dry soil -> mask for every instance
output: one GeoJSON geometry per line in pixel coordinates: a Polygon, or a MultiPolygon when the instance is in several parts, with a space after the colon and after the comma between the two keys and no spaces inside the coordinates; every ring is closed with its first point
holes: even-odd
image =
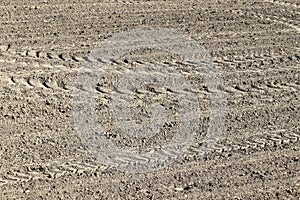
{"type": "MultiPolygon", "coordinates": [[[[210,0],[198,1],[158,0],[152,1],[110,0],[43,0],[1,0],[0,5],[0,179],[0,199],[177,199],[300,199],[300,78],[299,49],[300,29],[299,0],[223,1],[210,0]],[[119,32],[131,30],[142,26],[172,28],[182,32],[197,41],[210,53],[214,64],[223,78],[224,85],[222,89],[227,99],[225,127],[215,146],[204,156],[198,152],[204,143],[210,117],[210,92],[203,81],[201,74],[194,73],[193,68],[179,56],[149,49],[140,50],[113,61],[105,77],[93,88],[97,94],[96,98],[99,120],[108,133],[107,137],[121,148],[149,151],[154,148],[158,148],[172,138],[173,131],[181,125],[175,122],[163,128],[163,132],[146,140],[139,140],[122,133],[112,120],[110,92],[120,76],[125,71],[143,64],[155,64],[180,69],[194,87],[194,92],[200,101],[199,118],[200,122],[195,139],[189,150],[172,164],[158,171],[135,174],[123,172],[98,161],[83,145],[76,130],[73,113],[74,80],[82,63],[87,62],[86,56],[104,40],[119,32]]],[[[146,118],[141,110],[147,102],[161,94],[166,95],[156,100],[167,109],[176,111],[176,102],[172,97],[172,92],[157,88],[141,86],[141,91],[136,94],[136,102],[132,104],[134,117],[142,122],[146,118]]]]}

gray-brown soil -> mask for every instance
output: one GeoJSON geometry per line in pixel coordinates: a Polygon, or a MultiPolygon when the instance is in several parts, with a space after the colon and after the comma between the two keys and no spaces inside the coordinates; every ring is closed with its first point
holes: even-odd
{"type": "MultiPolygon", "coordinates": [[[[299,54],[300,29],[299,0],[224,1],[209,0],[199,1],[157,0],[153,1],[65,0],[14,0],[1,0],[0,5],[0,175],[0,199],[182,199],[300,199],[300,193],[300,73],[299,54]],[[145,151],[164,144],[172,137],[172,130],[176,129],[177,124],[164,129],[166,133],[144,141],[137,140],[117,130],[111,120],[109,91],[116,82],[121,72],[118,68],[127,69],[141,64],[154,63],[183,69],[185,75],[196,88],[195,92],[200,102],[200,123],[195,140],[187,153],[183,155],[171,165],[159,171],[136,174],[121,172],[97,161],[86,149],[75,130],[73,112],[74,78],[85,58],[100,42],[116,33],[133,29],[142,26],[152,26],[176,29],[193,38],[208,50],[224,81],[224,91],[227,99],[225,127],[216,145],[204,157],[197,151],[205,140],[209,119],[209,94],[201,77],[193,72],[188,64],[178,56],[152,50],[141,50],[113,61],[103,87],[95,86],[99,120],[110,133],[108,137],[121,148],[137,148],[145,151]]],[[[144,120],[138,108],[143,108],[143,101],[139,101],[141,105],[133,109],[137,120],[144,120]]],[[[152,94],[141,92],[141,99],[152,98],[158,92],[154,89],[152,94]]],[[[176,105],[159,99],[162,105],[171,109],[176,109],[176,105]]]]}

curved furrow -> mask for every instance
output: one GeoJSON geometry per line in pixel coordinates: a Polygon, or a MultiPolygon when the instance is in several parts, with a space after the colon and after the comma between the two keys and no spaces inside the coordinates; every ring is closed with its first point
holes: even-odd
{"type": "MultiPolygon", "coordinates": [[[[286,37],[286,42],[291,41],[294,39],[291,37],[285,36],[287,35],[277,36],[276,38],[272,38],[271,39],[269,35],[265,37],[267,38],[261,37],[257,40],[253,41],[253,38],[244,38],[240,40],[232,40],[234,39],[228,40],[224,40],[218,39],[217,42],[213,39],[207,40],[206,41],[204,45],[210,50],[210,46],[214,46],[214,48],[216,48],[222,45],[223,51],[226,46],[230,46],[230,48],[236,48],[241,46],[247,46],[251,47],[255,41],[255,47],[261,46],[272,43],[275,44],[281,43],[285,43],[284,37],[285,39],[286,37]]],[[[6,54],[2,52],[2,55],[7,56],[12,55],[16,55],[22,57],[28,57],[46,59],[59,59],[63,61],[73,61],[78,62],[82,60],[83,59],[75,56],[77,55],[73,55],[71,54],[76,54],[77,51],[82,51],[82,47],[80,50],[75,48],[73,49],[68,50],[68,52],[46,52],[38,50],[28,50],[21,52],[18,50],[13,50],[7,51],[7,46],[2,46],[1,48],[2,50],[6,50],[6,54]]],[[[293,36],[295,41],[298,37],[297,36],[293,36]]],[[[213,50],[218,52],[218,49],[213,50]]]]}
{"type": "MultiPolygon", "coordinates": [[[[13,184],[17,182],[26,182],[39,179],[40,180],[47,180],[51,178],[55,179],[72,174],[82,174],[94,171],[100,171],[102,172],[108,168],[107,166],[101,165],[94,162],[91,163],[87,162],[82,163],[75,160],[62,163],[57,162],[51,163],[42,166],[30,165],[26,165],[22,167],[25,172],[20,172],[20,168],[16,170],[18,171],[10,170],[3,173],[0,182],[1,185],[8,184],[13,184]]],[[[215,156],[221,154],[227,155],[230,153],[238,154],[242,152],[251,152],[253,153],[262,151],[265,149],[272,147],[280,148],[282,146],[286,147],[293,144],[300,142],[300,130],[295,131],[297,132],[291,133],[285,133],[276,131],[273,133],[266,133],[254,136],[249,137],[240,142],[230,141],[226,140],[221,146],[219,144],[211,149],[207,149],[207,158],[214,160],[214,157],[209,154],[216,154],[215,156]]],[[[130,167],[131,165],[135,165],[144,163],[148,163],[152,157],[139,156],[138,158],[126,157],[128,158],[121,158],[120,162],[125,166],[130,167]]],[[[193,153],[198,151],[202,147],[194,147],[190,150],[190,154],[184,155],[185,159],[190,159],[200,155],[193,153]]],[[[164,155],[168,155],[171,153],[166,151],[164,155]]],[[[169,157],[170,160],[175,158],[169,157]]],[[[203,156],[201,152],[200,156],[203,156]]]]}
{"type": "MultiPolygon", "coordinates": [[[[244,136],[240,136],[241,133],[245,135],[253,135],[252,131],[248,133],[244,127],[246,125],[250,124],[256,120],[254,119],[248,119],[244,117],[249,115],[249,113],[254,112],[258,115],[260,113],[264,113],[270,111],[270,106],[274,110],[276,110],[283,113],[291,107],[284,102],[273,106],[265,105],[241,106],[239,110],[236,110],[235,107],[230,107],[226,108],[225,112],[228,113],[228,118],[226,127],[230,125],[235,127],[234,131],[229,129],[225,130],[227,131],[226,136],[220,136],[221,138],[225,137],[228,138],[241,140],[244,136]],[[242,118],[245,118],[244,122],[242,118]],[[255,108],[255,111],[252,110],[255,108]]],[[[3,144],[13,142],[11,143],[17,142],[20,138],[27,137],[31,137],[35,138],[42,137],[50,138],[54,136],[61,137],[61,130],[65,129],[65,125],[61,124],[60,126],[52,127],[49,131],[31,132],[23,132],[21,127],[17,128],[13,130],[9,131],[9,126],[3,126],[3,131],[8,133],[1,135],[1,140],[3,144]],[[13,136],[13,138],[10,137],[13,136]]],[[[200,117],[204,124],[209,119],[211,112],[207,109],[208,110],[199,109],[192,113],[185,113],[185,115],[190,115],[188,119],[182,119],[182,121],[188,121],[200,117]]],[[[290,127],[297,126],[297,119],[285,119],[274,115],[274,120],[288,121],[290,127]]],[[[34,124],[42,119],[38,118],[33,118],[28,122],[21,119],[18,120],[17,124],[28,124],[26,125],[34,124]]],[[[273,125],[273,127],[279,128],[279,131],[274,132],[285,132],[290,131],[295,129],[293,128],[290,130],[286,129],[280,130],[280,129],[288,127],[276,125],[278,126],[273,125]]],[[[67,134],[71,137],[75,137],[77,134],[72,132],[67,134]]],[[[48,118],[49,124],[51,124],[55,122],[55,120],[48,118]]],[[[295,136],[290,135],[290,138],[292,141],[296,141],[295,136]]],[[[300,106],[295,106],[294,111],[298,110],[300,106]]],[[[56,121],[63,121],[59,117],[56,121]]],[[[105,102],[105,99],[100,99],[98,100],[105,102]]],[[[73,123],[68,121],[64,121],[64,123],[73,123]]],[[[100,119],[99,123],[103,123],[100,119]]],[[[257,129],[253,128],[253,132],[257,129]]],[[[263,132],[258,135],[265,134],[263,132]]],[[[297,100],[294,104],[297,105],[297,100]]],[[[260,131],[260,126],[257,131],[260,131]]],[[[37,143],[37,141],[33,142],[31,143],[37,143]]],[[[262,117],[266,117],[263,114],[262,117]]],[[[270,122],[273,119],[269,119],[270,122]]],[[[201,140],[201,136],[199,139],[201,140]]],[[[10,123],[13,124],[14,122],[10,123]]]]}
{"type": "MultiPolygon", "coordinates": [[[[284,75],[274,75],[268,78],[260,78],[248,76],[243,76],[242,74],[232,74],[232,76],[239,77],[236,75],[240,75],[241,78],[236,81],[232,81],[227,83],[222,90],[226,93],[231,93],[234,95],[232,97],[239,97],[239,93],[243,96],[251,94],[260,94],[265,92],[280,91],[292,91],[296,92],[299,91],[299,87],[296,84],[296,80],[297,74],[286,74],[286,70],[284,75]],[[293,79],[295,83],[291,82],[293,79]],[[242,83],[240,83],[242,79],[242,83]]],[[[56,90],[56,89],[63,90],[73,90],[74,80],[64,80],[63,75],[58,75],[58,77],[53,77],[54,74],[52,70],[52,76],[40,74],[40,75],[33,74],[23,75],[13,75],[9,78],[8,74],[6,77],[8,78],[7,82],[17,85],[36,88],[46,88],[56,90]]],[[[200,89],[193,89],[194,93],[199,94],[210,94],[211,91],[206,91],[204,87],[205,87],[205,83],[201,83],[198,87],[200,89]]],[[[94,88],[95,92],[100,93],[112,93],[111,89],[100,86],[95,85],[94,88]]],[[[77,70],[69,70],[65,72],[70,75],[80,71],[77,70]]],[[[113,73],[124,73],[121,71],[113,71],[113,73]]],[[[298,71],[292,68],[291,68],[291,72],[298,71]]],[[[57,71],[60,73],[65,71],[57,71]]],[[[225,78],[229,78],[228,74],[225,78]]],[[[259,72],[255,72],[256,75],[259,72]]],[[[188,74],[187,76],[192,76],[188,74]]]]}
{"type": "MultiPolygon", "coordinates": [[[[247,55],[238,55],[240,54],[235,55],[218,57],[214,59],[216,63],[223,64],[238,64],[240,69],[243,65],[250,63],[260,62],[256,64],[265,65],[276,64],[282,62],[294,62],[296,65],[299,61],[299,57],[297,52],[292,53],[295,55],[282,55],[282,52],[270,52],[268,48],[274,47],[273,45],[265,46],[258,47],[254,48],[250,46],[246,50],[244,47],[243,51],[247,55]],[[260,53],[255,51],[260,50],[260,53]]],[[[19,56],[24,57],[29,59],[33,58],[33,61],[38,61],[44,59],[51,61],[60,61],[62,62],[69,61],[73,63],[79,63],[85,60],[85,56],[77,56],[80,54],[86,54],[81,50],[79,51],[75,49],[70,50],[61,52],[62,53],[56,52],[49,52],[37,50],[28,50],[23,52],[17,52],[17,50],[12,50],[10,45],[6,46],[1,46],[1,49],[5,50],[6,49],[10,49],[10,54],[19,56]]],[[[6,62],[11,63],[8,59],[9,59],[9,54],[2,53],[7,58],[0,60],[4,63],[6,62]]],[[[212,51],[212,54],[218,54],[221,50],[216,49],[212,51]]],[[[222,50],[223,54],[228,52],[223,48],[222,50]]],[[[13,63],[17,61],[16,60],[11,62],[13,63]]],[[[150,55],[154,55],[158,53],[156,53],[150,55]]]]}
{"type": "MultiPolygon", "coordinates": [[[[45,11],[43,14],[41,9],[33,9],[29,8],[27,12],[23,9],[19,16],[16,14],[13,15],[14,19],[18,19],[20,17],[22,20],[14,21],[8,20],[2,20],[2,23],[8,24],[9,23],[22,23],[26,22],[29,23],[40,22],[38,21],[29,21],[28,18],[40,19],[39,15],[44,17],[42,18],[50,19],[59,16],[66,16],[73,18],[91,19],[92,16],[96,16],[95,13],[97,13],[97,16],[104,16],[103,20],[104,19],[108,20],[114,17],[114,15],[117,17],[126,17],[128,16],[137,17],[138,15],[143,16],[148,15],[165,14],[169,12],[175,12],[179,13],[186,12],[191,12],[195,11],[195,6],[192,4],[188,4],[180,6],[179,8],[177,4],[166,4],[164,8],[160,5],[151,5],[151,9],[145,9],[144,4],[140,7],[137,6],[141,4],[132,4],[131,9],[121,7],[117,9],[104,11],[105,8],[101,7],[93,8],[93,12],[87,12],[88,8],[81,6],[80,9],[84,10],[81,13],[73,12],[74,7],[69,11],[67,10],[63,15],[60,13],[62,8],[61,7],[59,11],[54,9],[50,15],[48,11],[45,11]],[[29,12],[33,12],[30,16],[29,12]],[[109,15],[111,17],[104,17],[109,15]],[[141,9],[144,9],[142,12],[141,9]]],[[[219,12],[225,9],[223,6],[215,6],[209,9],[206,7],[202,7],[199,4],[196,8],[205,17],[211,17],[206,20],[211,20],[218,18],[228,19],[229,18],[224,16],[224,12],[219,12]],[[213,15],[208,15],[212,9],[217,14],[213,15]]],[[[252,4],[251,7],[245,7],[241,8],[240,4],[232,4],[227,11],[227,13],[236,14],[242,15],[242,14],[261,8],[261,5],[252,4]]],[[[46,9],[48,7],[42,7],[46,9]]],[[[276,8],[273,9],[276,11],[276,8]]],[[[16,11],[13,12],[17,13],[16,11]]]]}
{"type": "MultiPolygon", "coordinates": [[[[175,178],[183,173],[193,173],[194,175],[202,172],[206,174],[204,177],[194,176],[189,176],[189,182],[192,183],[194,182],[199,183],[201,182],[205,185],[211,181],[209,179],[205,180],[206,176],[210,176],[214,173],[219,173],[216,171],[222,169],[227,166],[229,170],[235,170],[235,172],[227,175],[231,176],[230,180],[242,181],[244,186],[249,185],[245,183],[243,177],[240,176],[248,170],[250,170],[251,174],[255,175],[257,170],[256,168],[252,169],[251,165],[255,162],[274,162],[274,157],[277,157],[278,155],[282,155],[282,159],[293,158],[298,152],[289,152],[290,150],[284,151],[289,153],[289,156],[285,155],[283,151],[277,150],[270,154],[269,154],[267,158],[264,152],[260,156],[258,152],[251,155],[239,157],[238,159],[230,160],[223,163],[207,163],[204,165],[198,162],[194,162],[188,163],[180,167],[179,169],[177,165],[172,166],[173,170],[168,173],[164,174],[156,173],[142,174],[135,177],[127,178],[125,182],[135,181],[139,181],[142,177],[144,181],[148,181],[152,178],[159,177],[164,180],[172,177],[174,183],[179,182],[175,178]],[[235,169],[240,165],[246,168],[239,168],[239,170],[235,169]],[[207,169],[211,169],[208,172],[207,169]]],[[[31,177],[30,181],[37,180],[37,179],[44,180],[48,180],[47,176],[52,175],[47,171],[55,171],[54,174],[57,174],[57,177],[53,177],[58,180],[62,179],[61,178],[76,174],[78,173],[78,170],[70,170],[66,169],[70,166],[64,168],[59,165],[58,166],[54,165],[55,169],[50,170],[46,167],[42,168],[43,173],[37,168],[38,173],[31,173],[31,177]]],[[[112,178],[105,175],[105,171],[106,167],[104,166],[98,170],[96,170],[100,167],[95,167],[82,172],[80,181],[89,181],[88,174],[94,171],[99,171],[98,174],[103,174],[103,178],[97,178],[99,179],[98,183],[103,184],[114,184],[118,185],[123,181],[116,177],[112,178]]],[[[11,177],[13,180],[6,178],[7,176],[1,179],[1,183],[6,182],[6,184],[17,184],[22,181],[14,176],[11,177]]],[[[174,190],[181,191],[179,187],[175,187],[171,185],[166,185],[166,189],[171,190],[176,189],[174,190]]],[[[297,178],[290,178],[294,175],[285,174],[290,181],[297,183],[297,178]]],[[[270,174],[264,174],[267,176],[272,176],[272,181],[273,180],[279,180],[280,176],[279,175],[275,177],[270,174]]],[[[269,173],[276,169],[270,169],[266,164],[261,167],[265,170],[269,168],[269,173]]],[[[28,172],[21,175],[23,176],[28,176],[28,172]]],[[[252,179],[253,183],[254,185],[256,181],[252,179]]],[[[12,174],[15,172],[9,172],[12,174]]]]}
{"type": "Polygon", "coordinates": [[[297,1],[291,2],[293,1],[289,2],[285,0],[264,0],[273,4],[277,4],[281,6],[292,7],[299,9],[300,7],[299,1],[297,4],[297,1]]]}
{"type": "Polygon", "coordinates": [[[76,160],[70,161],[59,163],[61,162],[56,162],[39,165],[37,164],[29,164],[25,165],[18,169],[14,169],[15,167],[4,173],[2,173],[2,177],[0,177],[0,185],[9,184],[14,184],[18,182],[28,182],[36,180],[48,180],[55,179],[72,174],[83,174],[89,172],[89,173],[97,171],[105,171],[108,167],[99,164],[94,162],[80,162],[76,160]]]}

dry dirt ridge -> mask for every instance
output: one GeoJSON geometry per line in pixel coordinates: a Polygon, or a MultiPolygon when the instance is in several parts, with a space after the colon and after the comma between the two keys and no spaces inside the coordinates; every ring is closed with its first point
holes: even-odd
{"type": "MultiPolygon", "coordinates": [[[[250,1],[168,1],[123,1],[93,0],[79,1],[73,0],[17,1],[1,0],[0,5],[0,30],[1,34],[0,55],[0,199],[193,199],[300,199],[300,98],[299,31],[300,27],[299,4],[298,0],[250,1]],[[193,91],[199,100],[199,127],[194,141],[186,153],[166,168],[155,172],[132,174],[121,172],[97,161],[81,142],[74,125],[73,116],[74,79],[82,62],[88,62],[87,55],[102,41],[119,32],[130,30],[143,26],[150,26],[176,29],[191,37],[208,50],[223,79],[224,85],[222,89],[227,99],[225,126],[222,135],[215,146],[210,148],[206,156],[202,156],[199,152],[204,143],[210,117],[210,92],[203,80],[204,73],[194,73],[192,65],[176,55],[149,49],[143,49],[113,60],[107,73],[92,89],[96,93],[97,115],[107,133],[106,137],[121,148],[145,151],[160,147],[169,141],[179,125],[176,120],[165,125],[155,137],[139,140],[122,133],[112,120],[111,105],[111,94],[114,90],[114,85],[124,72],[143,65],[157,65],[178,69],[193,86],[193,91]]],[[[155,100],[171,112],[177,108],[174,91],[166,91],[151,85],[142,87],[136,92],[133,113],[135,120],[144,121],[146,114],[141,111],[146,102],[155,100]]],[[[125,164],[133,164],[124,159],[125,164]]]]}

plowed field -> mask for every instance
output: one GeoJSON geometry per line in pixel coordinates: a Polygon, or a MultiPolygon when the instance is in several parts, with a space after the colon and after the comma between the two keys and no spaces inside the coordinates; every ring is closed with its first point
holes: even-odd
{"type": "Polygon", "coordinates": [[[148,1],[114,0],[59,0],[0,0],[0,167],[0,199],[198,199],[300,199],[300,34],[300,5],[298,0],[222,1],[210,0],[199,1],[155,0],[148,1]],[[100,81],[89,89],[95,96],[97,121],[104,130],[104,136],[119,148],[141,153],[146,152],[154,156],[120,157],[118,165],[110,165],[90,152],[88,145],[84,144],[74,121],[74,100],[77,90],[84,90],[76,86],[76,78],[83,64],[93,63],[88,54],[101,47],[101,43],[118,33],[134,30],[141,27],[165,28],[175,30],[198,42],[208,53],[222,83],[221,91],[227,104],[222,108],[225,113],[222,129],[214,144],[206,146],[205,155],[201,150],[205,145],[211,117],[211,92],[203,78],[207,73],[196,69],[179,55],[149,48],[134,51],[116,59],[95,61],[110,64],[100,81]],[[197,111],[189,112],[189,120],[198,120],[191,145],[171,162],[157,170],[135,173],[119,170],[117,166],[135,166],[141,163],[150,163],[154,161],[163,166],[166,160],[154,157],[158,155],[168,159],[179,153],[162,149],[164,145],[171,142],[175,132],[182,126],[176,117],[181,108],[176,99],[183,92],[148,84],[138,85],[140,89],[132,91],[133,99],[129,103],[133,120],[126,125],[113,111],[114,94],[124,94],[115,86],[125,72],[132,72],[145,66],[158,66],[163,70],[167,69],[169,77],[184,76],[191,86],[189,92],[199,100],[197,111]],[[136,137],[125,133],[133,123],[160,123],[161,115],[150,111],[149,104],[155,104],[172,116],[150,137],[136,137]],[[156,116],[157,120],[151,121],[151,116],[156,116]]]}

